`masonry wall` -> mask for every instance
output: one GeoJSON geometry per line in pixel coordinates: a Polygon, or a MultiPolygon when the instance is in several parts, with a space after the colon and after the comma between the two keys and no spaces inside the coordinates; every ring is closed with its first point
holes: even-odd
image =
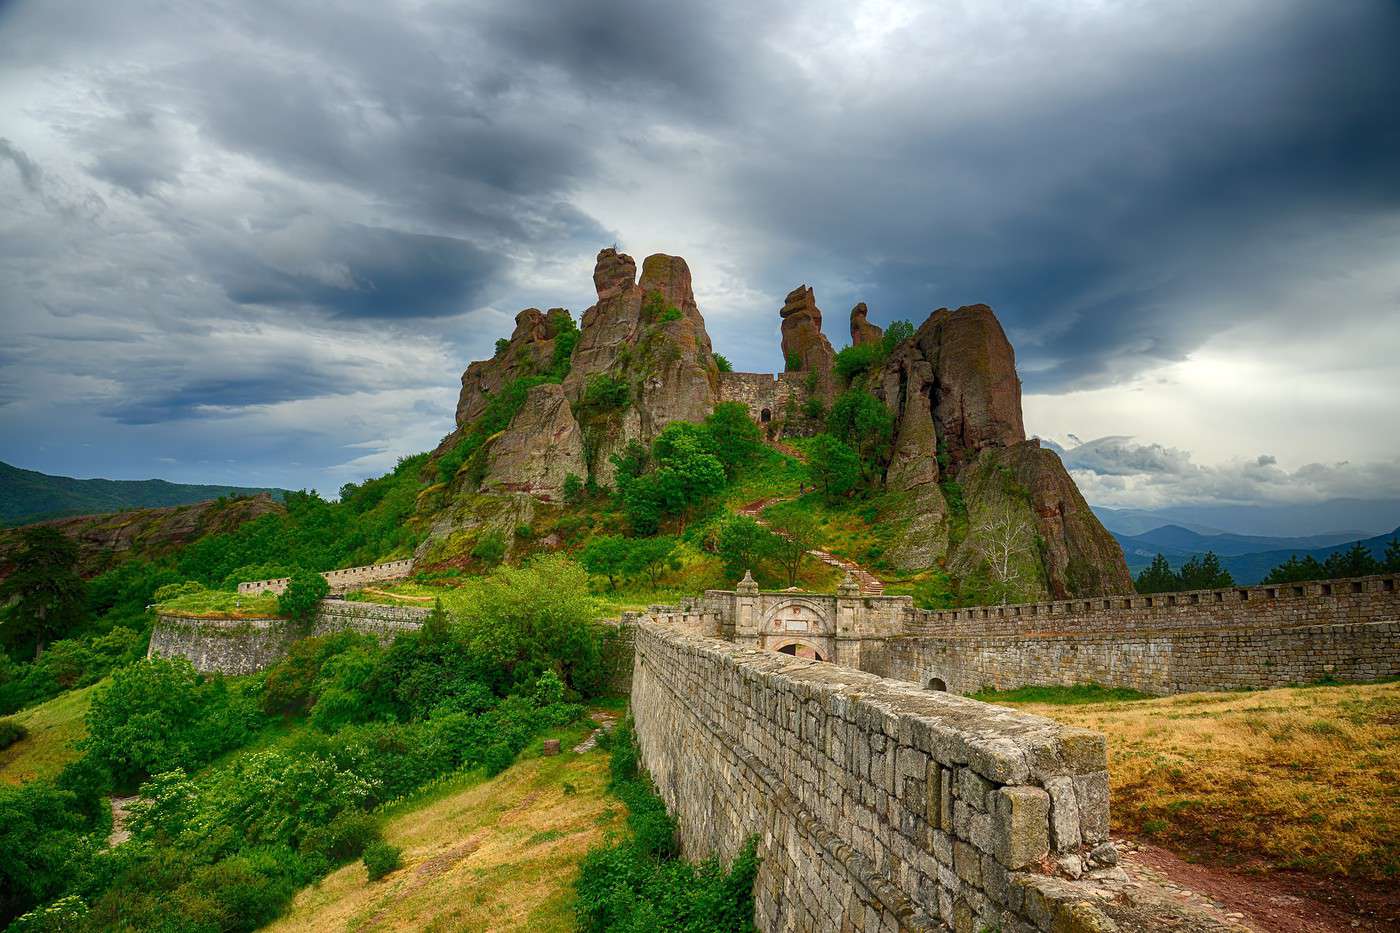
{"type": "Polygon", "coordinates": [[[734,645],[644,621],[636,621],[632,706],[641,758],[677,822],[685,856],[731,858],[751,834],[759,836],[761,863],[755,890],[757,924],[761,930],[933,930],[948,926],[965,933],[987,928],[1013,933],[1034,930],[1098,928],[1067,925],[1097,913],[1075,883],[1038,873],[1048,858],[1090,867],[1110,862],[1106,760],[1103,736],[1036,717],[829,664],[734,645]]]}
{"type": "Polygon", "coordinates": [[[430,610],[325,599],[311,623],[297,623],[284,619],[211,619],[159,614],[152,633],[147,657],[185,657],[200,671],[230,674],[248,674],[271,667],[285,657],[292,643],[301,638],[350,630],[373,635],[386,644],[402,632],[417,630],[430,610]]]}
{"type": "Polygon", "coordinates": [[[807,372],[785,372],[780,374],[727,372],[720,374],[720,401],[742,403],[749,409],[750,415],[754,420],[762,423],[762,413],[766,408],[770,413],[769,423],[776,426],[787,422],[790,416],[796,416],[798,412],[789,412],[789,402],[794,401],[799,406],[805,402],[808,394],[806,387],[807,372]]]}
{"type": "Polygon", "coordinates": [[[1325,679],[1364,680],[1400,675],[1400,596],[1393,575],[1276,586],[1262,586],[1162,595],[1107,598],[911,614],[904,636],[888,640],[879,665],[869,665],[886,675],[925,685],[936,679],[952,691],[966,694],[986,687],[1008,689],[1029,684],[1072,684],[1090,681],[1157,694],[1209,690],[1273,687],[1325,679]]]}
{"type": "MultiPolygon", "coordinates": [[[[327,580],[332,594],[343,594],[367,584],[404,579],[412,574],[414,562],[411,558],[402,560],[322,572],[322,576],[327,580]]],[[[279,594],[285,590],[290,581],[289,577],[239,583],[238,590],[239,594],[254,594],[268,592],[279,594]]]]}

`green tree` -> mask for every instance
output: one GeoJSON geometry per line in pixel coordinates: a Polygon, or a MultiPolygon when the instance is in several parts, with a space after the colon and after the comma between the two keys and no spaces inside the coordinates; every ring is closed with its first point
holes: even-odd
{"type": "Polygon", "coordinates": [[[308,621],[315,613],[320,603],[329,593],[329,585],[321,574],[306,570],[298,570],[292,574],[286,588],[278,597],[278,611],[296,621],[308,621]]]}
{"type": "Polygon", "coordinates": [[[871,484],[879,478],[889,458],[894,426],[894,415],[885,405],[864,389],[851,389],[841,395],[834,403],[827,421],[829,432],[858,453],[863,480],[871,484]]]}
{"type": "Polygon", "coordinates": [[[739,468],[755,459],[763,446],[761,430],[749,415],[747,407],[739,402],[722,402],[717,404],[704,423],[713,443],[713,452],[724,465],[727,476],[732,479],[739,468]]]}
{"type": "Polygon", "coordinates": [[[566,475],[562,488],[563,499],[566,504],[577,505],[583,500],[586,489],[586,485],[583,479],[577,474],[571,472],[566,475]]]}
{"type": "Polygon", "coordinates": [[[661,573],[668,569],[679,570],[681,565],[676,557],[679,541],[676,536],[659,536],[649,538],[629,539],[628,553],[625,562],[625,569],[632,574],[645,574],[654,589],[658,584],[661,573]]]}
{"type": "Polygon", "coordinates": [[[1217,556],[1209,551],[1204,555],[1188,559],[1177,572],[1179,590],[1216,589],[1234,586],[1234,580],[1229,571],[1223,568],[1217,556]]]}
{"type": "Polygon", "coordinates": [[[770,519],[771,537],[770,552],[786,573],[789,586],[795,586],[803,557],[820,543],[820,528],[811,516],[804,513],[789,511],[770,519]]]}
{"type": "Polygon", "coordinates": [[[1135,587],[1138,593],[1145,594],[1173,592],[1179,588],[1179,580],[1171,568],[1165,556],[1159,553],[1154,558],[1150,566],[1141,571],[1135,583],[1135,587]]]}
{"type": "Polygon", "coordinates": [[[1381,572],[1390,573],[1400,572],[1400,536],[1392,538],[1387,544],[1381,567],[1381,572]]]}
{"type": "Polygon", "coordinates": [[[606,577],[611,590],[616,590],[617,581],[626,571],[629,554],[628,538],[618,535],[605,535],[591,538],[579,555],[580,562],[589,573],[606,577]]]}
{"type": "Polygon", "coordinates": [[[1326,576],[1334,578],[1362,576],[1377,573],[1381,566],[1365,545],[1358,541],[1345,551],[1335,552],[1327,557],[1323,564],[1326,576]]]}
{"type": "Polygon", "coordinates": [[[771,552],[773,534],[750,516],[735,516],[729,518],[721,525],[717,540],[717,549],[727,576],[734,579],[741,578],[745,571],[754,570],[771,552]]]}
{"type": "Polygon", "coordinates": [[[732,364],[726,356],[718,353],[713,353],[712,356],[716,364],[718,371],[723,373],[732,372],[732,364]]]}
{"type": "Polygon", "coordinates": [[[915,331],[914,325],[906,320],[897,320],[892,322],[885,331],[882,340],[884,351],[887,356],[895,350],[900,344],[914,335],[915,331]]]}
{"type": "Polygon", "coordinates": [[[76,627],[83,618],[85,602],[85,586],[77,572],[78,550],[74,542],[52,527],[40,525],[27,528],[20,533],[22,548],[15,557],[13,571],[0,585],[0,605],[13,600],[5,627],[12,643],[18,638],[33,638],[34,656],[38,659],[48,641],[61,637],[76,627]]]}
{"type": "Polygon", "coordinates": [[[829,434],[822,433],[813,438],[808,448],[808,472],[814,484],[829,502],[835,502],[846,496],[856,487],[861,475],[861,468],[859,456],[845,443],[829,434]]]}
{"type": "Polygon", "coordinates": [[[1262,581],[1266,584],[1278,584],[1316,580],[1325,578],[1326,572],[1321,564],[1311,555],[1305,555],[1301,560],[1295,553],[1285,562],[1272,568],[1262,581]]]}
{"type": "Polygon", "coordinates": [[[882,343],[866,343],[846,347],[837,353],[834,359],[834,371],[844,384],[849,386],[859,377],[865,373],[882,365],[886,354],[882,343]]]}

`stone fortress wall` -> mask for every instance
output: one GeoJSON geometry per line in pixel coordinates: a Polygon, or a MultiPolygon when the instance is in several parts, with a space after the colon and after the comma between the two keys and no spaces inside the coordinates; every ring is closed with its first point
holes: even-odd
{"type": "Polygon", "coordinates": [[[430,609],[324,599],[311,623],[297,623],[284,619],[216,619],[160,614],[152,631],[148,657],[184,657],[198,670],[233,675],[254,673],[272,666],[285,657],[292,643],[301,638],[349,630],[373,635],[386,644],[401,632],[416,630],[426,618],[430,609]]]}
{"type": "Polygon", "coordinates": [[[1394,574],[1349,579],[1144,596],[1105,597],[931,612],[914,608],[909,597],[863,596],[852,590],[834,595],[758,591],[756,587],[710,592],[675,607],[654,607],[640,616],[691,632],[773,651],[800,645],[800,654],[963,694],[989,687],[1005,689],[1032,684],[1072,684],[1090,681],[1157,694],[1281,686],[1327,678],[1363,680],[1400,675],[1400,582],[1394,574]]]}
{"type": "Polygon", "coordinates": [[[789,412],[790,402],[801,407],[809,394],[806,383],[809,373],[797,371],[776,374],[727,372],[720,373],[719,402],[738,402],[746,405],[753,420],[763,425],[781,425],[789,420],[789,415],[797,416],[798,412],[789,412]],[[763,417],[766,410],[768,417],[763,417]]]}
{"type": "Polygon", "coordinates": [[[678,825],[685,856],[732,858],[752,833],[760,837],[755,920],[760,930],[999,930],[1004,931],[1109,929],[1083,885],[1045,873],[1056,862],[1075,873],[1111,873],[1117,856],[1108,840],[1108,780],[1104,737],[1023,713],[917,687],[840,666],[736,645],[646,620],[636,623],[631,706],[642,760],[678,825]]]}
{"type": "MultiPolygon", "coordinates": [[[[387,582],[404,579],[412,574],[414,562],[412,558],[395,561],[329,571],[321,573],[330,586],[332,594],[342,594],[359,588],[366,584],[387,582]]],[[[243,582],[238,585],[238,593],[248,595],[269,592],[279,594],[285,590],[290,581],[289,577],[243,582]]]]}

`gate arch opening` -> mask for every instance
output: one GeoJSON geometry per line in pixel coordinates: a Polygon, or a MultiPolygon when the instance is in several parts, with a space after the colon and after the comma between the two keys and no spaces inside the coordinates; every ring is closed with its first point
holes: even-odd
{"type": "Polygon", "coordinates": [[[940,692],[947,692],[947,687],[946,683],[943,679],[936,677],[931,677],[926,684],[928,690],[940,692]]]}
{"type": "Polygon", "coordinates": [[[774,649],[779,653],[825,662],[829,659],[824,656],[820,650],[804,642],[798,641],[791,641],[774,649]]]}
{"type": "Polygon", "coordinates": [[[771,420],[772,414],[770,409],[765,408],[761,410],[760,421],[764,424],[768,424],[771,420]]]}

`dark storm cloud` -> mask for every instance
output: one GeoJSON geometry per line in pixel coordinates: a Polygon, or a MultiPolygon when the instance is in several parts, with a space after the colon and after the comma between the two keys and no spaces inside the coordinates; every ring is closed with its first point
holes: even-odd
{"type": "Polygon", "coordinates": [[[844,343],[846,309],[865,299],[875,321],[920,320],[934,307],[989,302],[1009,329],[1028,392],[1112,385],[1193,352],[1224,329],[1256,321],[1287,334],[1310,324],[1299,291],[1327,285],[1355,327],[1384,327],[1396,304],[1367,302],[1400,242],[1400,9],[1393,4],[1244,0],[1150,4],[663,4],[634,0],[579,4],[229,3],[42,4],[0,3],[0,108],[8,106],[0,148],[0,244],[0,315],[28,348],[22,359],[1,361],[0,387],[38,383],[103,418],[146,431],[333,399],[404,393],[353,441],[390,446],[399,420],[447,407],[464,363],[486,353],[519,307],[589,302],[588,268],[599,246],[688,253],[717,349],[754,368],[779,368],[776,307],[794,284],[814,283],[835,343],[844,343]],[[432,372],[379,355],[397,345],[433,355],[432,372]],[[71,351],[93,334],[122,354],[71,351]],[[286,347],[300,340],[318,344],[300,359],[286,347]]]}
{"type": "Polygon", "coordinates": [[[342,317],[407,318],[457,315],[476,306],[501,269],[494,256],[462,240],[353,225],[326,227],[313,223],[296,223],[283,230],[266,232],[253,243],[243,240],[230,251],[206,258],[212,277],[220,283],[231,300],[239,304],[315,307],[342,317]],[[266,250],[267,241],[288,240],[283,249],[266,250]]]}

